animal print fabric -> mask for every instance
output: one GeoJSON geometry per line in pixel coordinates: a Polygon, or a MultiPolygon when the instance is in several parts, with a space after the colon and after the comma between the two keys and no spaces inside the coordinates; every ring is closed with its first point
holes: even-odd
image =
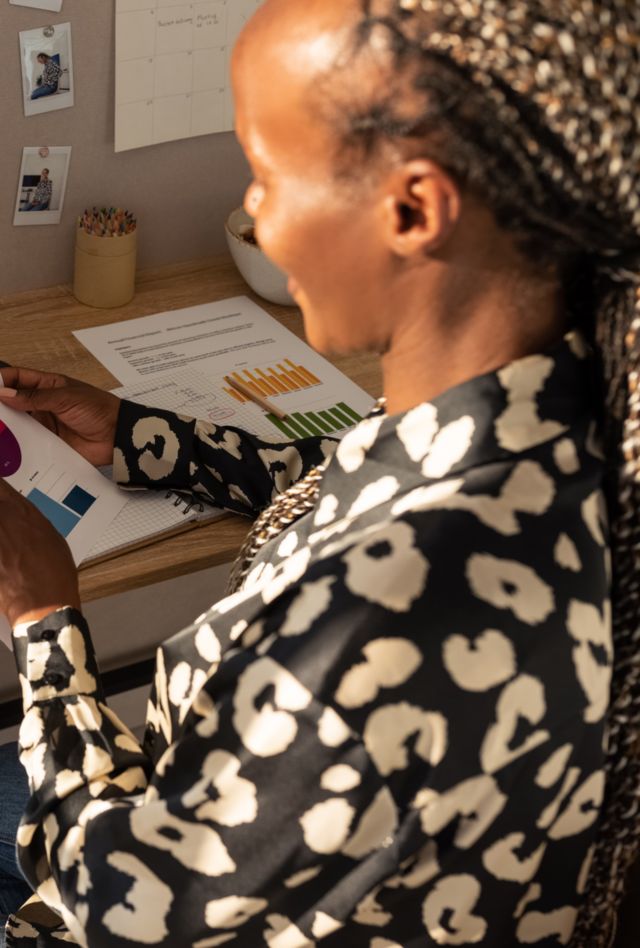
{"type": "Polygon", "coordinates": [[[141,746],[104,702],[87,623],[70,608],[13,631],[26,711],[19,739],[33,794],[18,835],[20,864],[40,898],[61,917],[45,924],[32,905],[8,921],[7,942],[13,948],[74,944],[102,948],[131,946],[392,948],[430,945],[553,946],[568,944],[583,890],[603,794],[604,724],[611,668],[608,549],[601,488],[603,465],[593,422],[592,362],[579,336],[571,335],[549,353],[528,357],[461,385],[401,416],[370,416],[335,445],[314,441],[269,446],[244,433],[125,403],[119,423],[116,472],[125,485],[182,487],[233,509],[254,510],[333,450],[316,508],[261,550],[243,587],[160,647],[144,742],[141,746]]]}

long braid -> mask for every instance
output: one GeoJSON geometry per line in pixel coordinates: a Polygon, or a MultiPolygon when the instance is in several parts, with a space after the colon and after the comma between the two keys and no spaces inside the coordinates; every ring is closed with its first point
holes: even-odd
{"type": "Polygon", "coordinates": [[[603,428],[608,466],[606,489],[611,525],[614,660],[606,760],[607,792],[582,909],[572,943],[575,948],[603,948],[610,946],[628,869],[640,851],[640,289],[640,9],[640,5],[617,0],[362,0],[362,16],[350,44],[316,92],[316,105],[340,132],[338,175],[358,173],[357,153],[373,157],[381,149],[399,149],[435,159],[492,208],[499,223],[513,231],[533,259],[554,267],[564,280],[567,310],[588,335],[599,353],[603,380],[603,428]],[[335,82],[335,73],[347,74],[361,56],[376,57],[389,80],[370,101],[362,102],[352,82],[335,82]]]}
{"type": "Polygon", "coordinates": [[[613,456],[622,454],[615,495],[610,506],[616,506],[612,520],[613,614],[613,632],[615,653],[610,706],[608,714],[607,793],[589,878],[589,885],[574,935],[574,946],[609,946],[615,934],[617,912],[628,873],[640,850],[640,470],[640,290],[623,286],[612,292],[599,313],[606,355],[605,366],[608,398],[607,439],[613,456]]]}

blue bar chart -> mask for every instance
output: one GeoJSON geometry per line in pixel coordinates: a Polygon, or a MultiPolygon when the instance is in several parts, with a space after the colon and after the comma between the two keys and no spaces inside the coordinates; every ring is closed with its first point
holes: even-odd
{"type": "Polygon", "coordinates": [[[80,564],[97,540],[107,529],[127,503],[127,496],[61,439],[26,413],[0,405],[0,484],[4,480],[44,516],[58,533],[64,537],[75,563],[80,564]]]}
{"type": "Polygon", "coordinates": [[[64,537],[68,536],[97,499],[76,484],[61,501],[55,500],[50,496],[35,488],[28,493],[27,497],[64,537]]]}

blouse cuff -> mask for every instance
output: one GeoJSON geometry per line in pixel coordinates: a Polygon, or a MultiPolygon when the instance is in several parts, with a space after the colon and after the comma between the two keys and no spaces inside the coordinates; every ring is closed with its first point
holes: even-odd
{"type": "Polygon", "coordinates": [[[38,621],[20,623],[13,628],[14,652],[23,694],[23,705],[25,713],[35,704],[81,695],[103,700],[97,663],[86,620],[78,610],[67,606],[54,611],[38,621]]]}
{"type": "Polygon", "coordinates": [[[120,406],[116,429],[113,462],[113,480],[121,486],[175,487],[177,482],[187,489],[190,481],[188,452],[183,447],[193,442],[195,420],[167,410],[151,408],[123,399],[120,406]]]}

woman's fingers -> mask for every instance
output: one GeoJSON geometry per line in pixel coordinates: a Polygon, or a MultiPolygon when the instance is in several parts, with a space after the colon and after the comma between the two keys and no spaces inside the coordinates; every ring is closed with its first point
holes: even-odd
{"type": "Polygon", "coordinates": [[[0,404],[28,413],[58,435],[91,463],[99,466],[111,462],[120,403],[120,399],[111,393],[63,375],[13,367],[0,370],[4,387],[0,389],[0,404]]]}
{"type": "Polygon", "coordinates": [[[57,388],[44,387],[42,388],[22,387],[15,389],[6,385],[4,391],[0,388],[0,400],[6,405],[17,410],[33,413],[38,412],[51,412],[56,413],[64,410],[69,402],[69,394],[63,387],[57,388]]]}
{"type": "Polygon", "coordinates": [[[1,366],[0,373],[2,380],[2,387],[16,390],[52,389],[64,387],[69,381],[64,375],[53,373],[47,373],[32,369],[10,366],[1,366]]]}

